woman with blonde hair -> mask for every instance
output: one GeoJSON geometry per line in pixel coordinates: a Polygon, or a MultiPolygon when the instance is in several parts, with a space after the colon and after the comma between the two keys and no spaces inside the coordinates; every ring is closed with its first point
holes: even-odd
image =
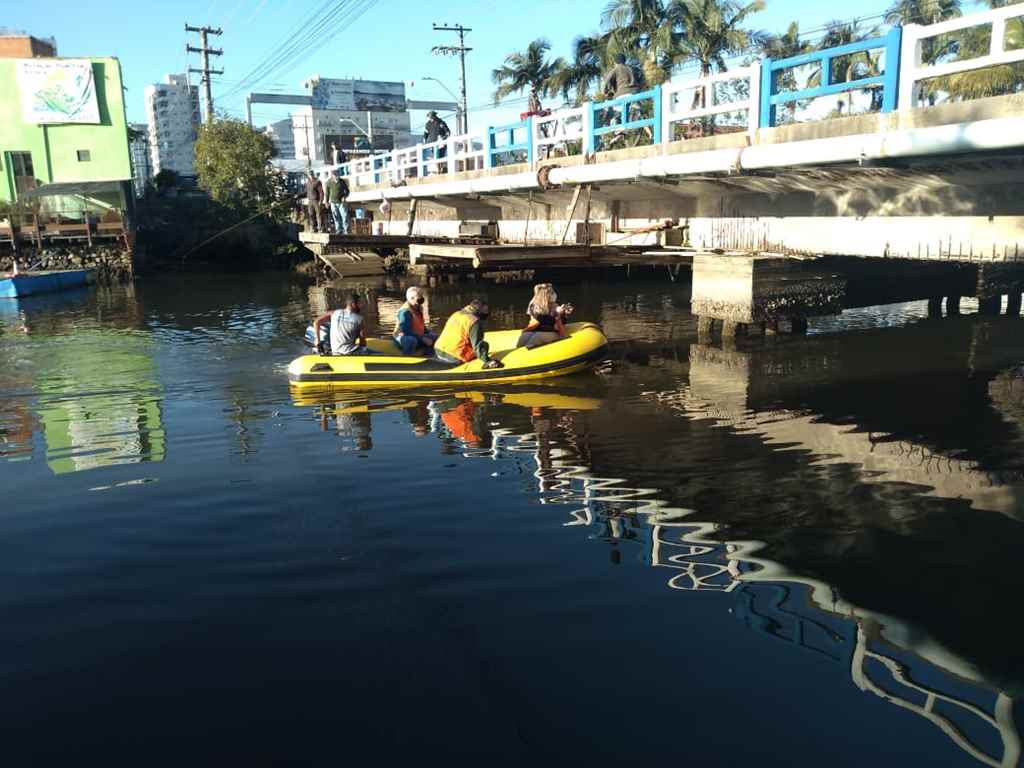
{"type": "Polygon", "coordinates": [[[516,347],[536,348],[556,341],[568,335],[563,319],[572,313],[573,306],[567,303],[563,305],[557,304],[557,295],[551,283],[542,283],[534,286],[534,295],[527,308],[529,322],[519,338],[516,347]]]}

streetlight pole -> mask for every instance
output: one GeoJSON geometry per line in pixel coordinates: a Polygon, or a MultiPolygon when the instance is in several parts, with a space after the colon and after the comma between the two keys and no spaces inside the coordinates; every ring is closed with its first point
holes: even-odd
{"type": "Polygon", "coordinates": [[[451,26],[433,23],[433,31],[450,31],[457,32],[459,36],[459,46],[435,46],[431,52],[440,55],[459,55],[461,68],[460,87],[461,91],[462,123],[460,127],[460,133],[468,133],[468,113],[466,79],[465,54],[473,49],[465,47],[464,34],[473,30],[458,24],[451,26]]]}

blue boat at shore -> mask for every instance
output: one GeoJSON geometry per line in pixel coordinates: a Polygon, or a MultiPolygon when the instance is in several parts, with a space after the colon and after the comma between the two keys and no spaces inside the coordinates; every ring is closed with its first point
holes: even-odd
{"type": "Polygon", "coordinates": [[[86,269],[66,270],[9,273],[0,273],[0,298],[18,298],[37,294],[57,292],[85,286],[90,280],[92,270],[86,269]]]}

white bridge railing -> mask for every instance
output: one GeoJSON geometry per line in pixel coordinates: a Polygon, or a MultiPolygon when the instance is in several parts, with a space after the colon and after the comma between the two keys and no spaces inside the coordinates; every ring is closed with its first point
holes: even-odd
{"type": "Polygon", "coordinates": [[[1024,3],[978,13],[925,26],[911,24],[904,26],[900,58],[899,109],[908,109],[919,106],[921,84],[923,80],[1024,61],[1024,3]],[[988,52],[972,58],[953,61],[929,63],[923,61],[924,42],[938,37],[939,47],[945,45],[956,53],[957,42],[952,33],[968,30],[983,34],[986,28],[991,32],[988,52]],[[1007,31],[1016,28],[1017,40],[1007,40],[1007,31]],[[1015,43],[1014,47],[1007,47],[1008,42],[1015,43]]]}
{"type": "MultiPolygon", "coordinates": [[[[662,140],[667,143],[676,139],[674,128],[676,123],[735,113],[745,113],[736,128],[753,134],[758,129],[760,94],[761,68],[759,62],[749,66],[712,75],[708,77],[675,82],[671,81],[662,85],[662,140]]],[[[716,126],[716,133],[722,133],[721,126],[716,126]]]]}
{"type": "Polygon", "coordinates": [[[539,161],[551,157],[582,154],[587,136],[590,131],[590,110],[582,107],[559,110],[544,116],[535,115],[533,120],[532,139],[534,146],[534,158],[539,161]]]}

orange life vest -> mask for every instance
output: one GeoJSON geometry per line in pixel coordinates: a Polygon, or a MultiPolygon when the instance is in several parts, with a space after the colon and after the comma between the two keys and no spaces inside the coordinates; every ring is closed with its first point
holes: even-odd
{"type": "Polygon", "coordinates": [[[470,339],[470,330],[479,320],[473,309],[472,305],[468,305],[450,317],[435,344],[435,349],[464,362],[468,362],[476,358],[470,339]]]}
{"type": "MultiPolygon", "coordinates": [[[[422,312],[418,312],[408,301],[402,305],[399,311],[404,310],[408,310],[411,316],[411,320],[413,328],[413,333],[418,337],[422,337],[425,332],[425,320],[422,312]]],[[[401,332],[399,321],[397,315],[393,333],[393,336],[398,337],[401,332]]]]}
{"type": "Polygon", "coordinates": [[[454,408],[441,414],[442,421],[453,437],[467,444],[471,447],[479,447],[482,438],[476,433],[474,426],[474,416],[476,409],[475,405],[470,401],[464,401],[454,408]]]}

